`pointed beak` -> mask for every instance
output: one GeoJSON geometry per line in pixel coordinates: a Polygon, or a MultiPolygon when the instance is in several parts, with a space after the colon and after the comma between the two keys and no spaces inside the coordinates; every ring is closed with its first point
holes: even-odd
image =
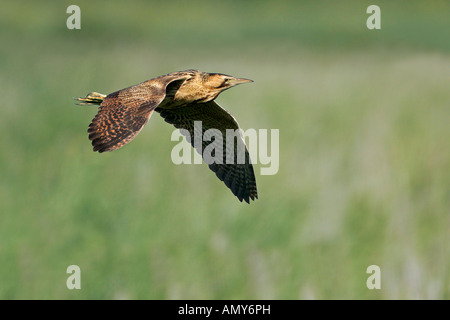
{"type": "Polygon", "coordinates": [[[233,78],[229,80],[228,79],[228,83],[232,86],[235,86],[240,84],[253,82],[253,80],[242,78],[233,78]]]}

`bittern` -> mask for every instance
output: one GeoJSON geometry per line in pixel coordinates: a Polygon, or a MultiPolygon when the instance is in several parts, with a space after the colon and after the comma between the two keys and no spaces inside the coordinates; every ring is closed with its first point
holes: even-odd
{"type": "Polygon", "coordinates": [[[82,98],[75,99],[82,104],[100,105],[99,109],[88,128],[89,138],[92,142],[93,150],[99,152],[112,151],[122,147],[133,139],[140,132],[151,116],[154,111],[158,112],[166,121],[178,128],[196,150],[201,154],[211,170],[217,175],[240,201],[245,200],[248,204],[250,199],[254,200],[258,198],[255,176],[250,157],[236,119],[213,101],[220,93],[239,84],[253,82],[252,80],[233,77],[225,74],[215,73],[207,73],[196,70],[187,70],[172,73],[157,77],[133,86],[105,95],[93,92],[82,98]],[[215,129],[222,133],[223,139],[214,139],[216,149],[222,151],[219,161],[207,162],[204,155],[204,151],[208,144],[203,140],[200,146],[194,144],[195,126],[196,121],[201,121],[202,135],[209,129],[215,129]],[[239,134],[232,137],[233,141],[226,141],[227,129],[238,130],[239,134]],[[239,158],[242,154],[244,149],[244,157],[239,158]]]}

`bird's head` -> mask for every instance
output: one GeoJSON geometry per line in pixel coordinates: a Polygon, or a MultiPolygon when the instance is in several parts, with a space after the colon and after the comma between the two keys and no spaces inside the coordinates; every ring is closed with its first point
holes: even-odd
{"type": "Polygon", "coordinates": [[[237,85],[245,83],[254,82],[250,79],[238,78],[224,74],[214,73],[203,73],[202,77],[204,87],[212,91],[216,91],[221,92],[237,85]]]}
{"type": "Polygon", "coordinates": [[[187,75],[188,75],[179,91],[177,95],[180,99],[191,100],[206,102],[213,100],[222,92],[230,88],[240,84],[254,82],[249,79],[240,78],[218,73],[208,73],[195,70],[186,70],[187,75]]]}

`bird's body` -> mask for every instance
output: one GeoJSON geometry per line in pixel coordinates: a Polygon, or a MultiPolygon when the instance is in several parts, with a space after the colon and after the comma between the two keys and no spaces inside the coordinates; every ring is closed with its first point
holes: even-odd
{"type": "Polygon", "coordinates": [[[100,104],[99,110],[89,126],[88,133],[95,151],[101,152],[115,150],[130,142],[142,129],[149,119],[154,111],[158,112],[168,123],[172,124],[182,132],[202,156],[205,148],[210,144],[215,144],[216,151],[220,149],[223,153],[223,158],[208,165],[239,199],[248,202],[257,198],[256,182],[253,169],[248,152],[242,137],[229,141],[225,139],[227,129],[239,130],[238,124],[234,117],[213,101],[221,92],[238,84],[252,82],[251,80],[237,78],[222,74],[201,72],[196,70],[187,70],[167,74],[112,93],[106,96],[98,93],[90,93],[84,98],[75,99],[84,104],[100,104]],[[193,138],[196,121],[201,121],[202,127],[202,134],[209,129],[216,129],[222,134],[223,140],[207,143],[203,141],[201,146],[194,146],[193,138]],[[231,155],[233,161],[229,161],[226,155],[231,155]],[[239,150],[244,150],[244,154],[239,154],[239,150]]]}

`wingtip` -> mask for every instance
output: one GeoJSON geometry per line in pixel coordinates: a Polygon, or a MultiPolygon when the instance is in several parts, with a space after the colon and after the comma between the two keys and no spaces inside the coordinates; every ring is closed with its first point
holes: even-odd
{"type": "Polygon", "coordinates": [[[256,201],[258,199],[258,195],[256,194],[251,194],[244,197],[238,197],[238,199],[242,202],[244,199],[246,203],[247,201],[247,204],[250,204],[251,201],[249,200],[256,201]]]}

